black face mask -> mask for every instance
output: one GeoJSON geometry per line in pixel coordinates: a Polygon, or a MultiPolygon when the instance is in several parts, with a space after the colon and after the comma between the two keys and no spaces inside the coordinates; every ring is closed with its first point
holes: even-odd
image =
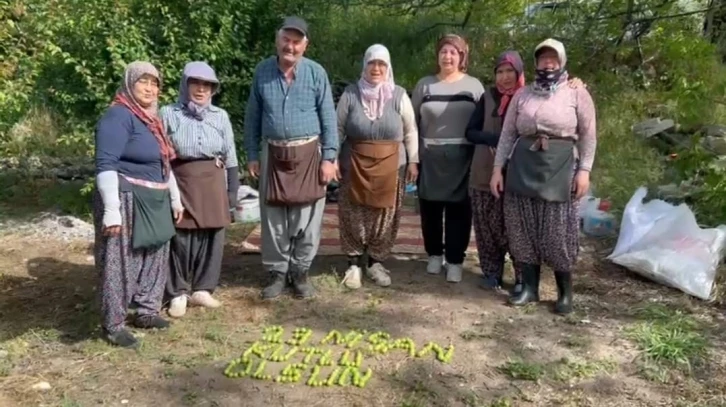
{"type": "Polygon", "coordinates": [[[538,87],[545,90],[553,90],[559,82],[565,70],[562,69],[558,70],[552,70],[536,69],[535,81],[538,87]]]}

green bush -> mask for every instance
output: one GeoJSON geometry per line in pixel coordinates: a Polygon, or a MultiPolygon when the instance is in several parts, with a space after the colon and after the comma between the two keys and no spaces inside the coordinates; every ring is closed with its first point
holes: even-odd
{"type": "MultiPolygon", "coordinates": [[[[390,49],[397,82],[410,90],[420,77],[432,73],[435,65],[434,41],[444,32],[457,32],[469,38],[471,53],[470,72],[488,85],[493,79],[492,62],[505,49],[519,49],[531,77],[534,45],[549,35],[562,39],[567,47],[570,72],[587,82],[598,108],[599,146],[593,178],[597,193],[610,198],[621,208],[637,187],[662,182],[667,163],[632,135],[631,126],[641,120],[656,116],[672,118],[685,129],[724,121],[724,110],[713,105],[726,89],[726,76],[716,49],[700,36],[702,16],[657,19],[680,12],[676,1],[644,0],[629,14],[630,1],[578,2],[564,11],[523,19],[525,1],[455,0],[444,2],[398,2],[386,8],[383,2],[360,4],[347,1],[219,0],[173,0],[169,1],[101,0],[90,2],[75,0],[0,0],[0,129],[0,154],[21,158],[31,154],[88,157],[93,147],[93,125],[117,89],[125,64],[136,59],[150,60],[160,68],[164,78],[163,103],[174,101],[182,68],[190,60],[205,60],[215,67],[223,83],[215,102],[230,112],[237,135],[242,164],[242,119],[254,65],[274,51],[274,35],[283,15],[298,14],[309,20],[311,43],[307,54],[325,65],[332,81],[354,81],[360,76],[362,52],[373,43],[383,43],[390,49]],[[629,34],[647,25],[649,32],[636,41],[629,34]]],[[[715,208],[723,195],[719,186],[713,186],[710,198],[698,202],[699,213],[719,213],[712,221],[726,220],[715,208]]]]}

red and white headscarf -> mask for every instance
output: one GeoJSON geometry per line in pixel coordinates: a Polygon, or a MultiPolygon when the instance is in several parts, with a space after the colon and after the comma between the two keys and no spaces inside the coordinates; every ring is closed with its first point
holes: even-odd
{"type": "Polygon", "coordinates": [[[161,88],[161,78],[157,69],[150,62],[136,61],[127,65],[125,72],[123,81],[120,88],[116,94],[111,105],[123,105],[128,109],[149,128],[159,145],[162,159],[164,175],[168,174],[170,169],[170,163],[176,156],[175,151],[169,139],[166,135],[164,126],[158,114],[158,102],[154,101],[149,107],[142,107],[138,102],[133,95],[133,89],[135,84],[145,75],[153,76],[159,83],[159,88],[161,88]]]}
{"type": "Polygon", "coordinates": [[[525,79],[523,69],[523,61],[520,55],[517,51],[504,51],[499,57],[495,66],[495,72],[501,65],[508,64],[514,69],[517,75],[516,85],[512,88],[508,89],[503,88],[498,82],[496,85],[497,89],[502,96],[498,112],[499,116],[503,117],[506,113],[510,101],[514,94],[521,88],[525,86],[525,79]]]}

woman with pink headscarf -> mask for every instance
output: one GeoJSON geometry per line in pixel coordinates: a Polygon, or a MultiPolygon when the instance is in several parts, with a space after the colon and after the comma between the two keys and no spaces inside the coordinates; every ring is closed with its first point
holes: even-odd
{"type": "MultiPolygon", "coordinates": [[[[495,84],[487,88],[470,119],[466,134],[467,140],[476,145],[472,164],[469,184],[473,218],[472,222],[475,233],[478,254],[482,275],[481,287],[487,289],[497,289],[503,286],[503,275],[506,255],[509,250],[505,229],[502,199],[497,199],[491,192],[489,182],[492,174],[496,149],[500,136],[504,119],[514,95],[525,86],[525,81],[523,60],[517,51],[509,50],[500,54],[494,66],[495,84]]],[[[515,280],[511,294],[518,295],[522,290],[522,265],[512,257],[515,280]]],[[[569,86],[575,89],[584,85],[578,78],[570,78],[569,86]]]]}
{"type": "Polygon", "coordinates": [[[398,231],[405,184],[415,182],[418,172],[418,136],[412,104],[405,90],[395,84],[389,51],[382,45],[376,44],[368,48],[364,57],[361,77],[357,83],[347,87],[341,97],[337,107],[338,129],[341,140],[340,170],[341,190],[339,202],[340,238],[342,249],[349,259],[349,266],[343,282],[348,288],[355,289],[361,287],[361,277],[363,270],[379,287],[391,285],[390,272],[381,264],[389,255],[398,231]]]}
{"type": "Polygon", "coordinates": [[[575,269],[579,251],[578,203],[589,188],[590,173],[595,158],[597,143],[596,111],[592,97],[583,87],[566,86],[569,77],[566,67],[567,57],[564,45],[555,39],[547,39],[535,48],[536,81],[515,94],[504,121],[495,157],[490,186],[493,196],[503,199],[505,225],[510,249],[515,258],[522,263],[523,287],[521,293],[509,299],[510,305],[519,306],[539,301],[539,287],[542,264],[549,266],[554,272],[559,297],[553,310],[559,314],[567,314],[573,311],[572,273],[575,269]]]}
{"type": "MultiPolygon", "coordinates": [[[[494,289],[502,286],[505,258],[508,250],[503,218],[502,201],[497,199],[491,194],[489,186],[494,160],[495,149],[498,142],[503,120],[513,95],[525,85],[522,57],[515,51],[506,51],[500,55],[494,67],[495,77],[495,84],[488,89],[480,99],[467,127],[466,136],[467,140],[476,145],[471,167],[469,187],[473,218],[472,223],[474,229],[480,266],[483,274],[481,284],[482,288],[494,289]]],[[[521,291],[521,273],[518,263],[514,262],[515,283],[513,293],[521,291]]]]}

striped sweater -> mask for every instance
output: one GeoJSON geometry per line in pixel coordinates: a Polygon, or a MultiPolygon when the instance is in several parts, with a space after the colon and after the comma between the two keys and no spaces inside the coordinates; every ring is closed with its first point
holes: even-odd
{"type": "Polygon", "coordinates": [[[202,122],[184,114],[182,107],[179,103],[165,106],[160,109],[160,115],[177,154],[178,158],[186,160],[203,158],[224,157],[224,161],[227,168],[237,167],[238,163],[232,126],[228,114],[225,110],[215,106],[210,106],[202,122]]]}

